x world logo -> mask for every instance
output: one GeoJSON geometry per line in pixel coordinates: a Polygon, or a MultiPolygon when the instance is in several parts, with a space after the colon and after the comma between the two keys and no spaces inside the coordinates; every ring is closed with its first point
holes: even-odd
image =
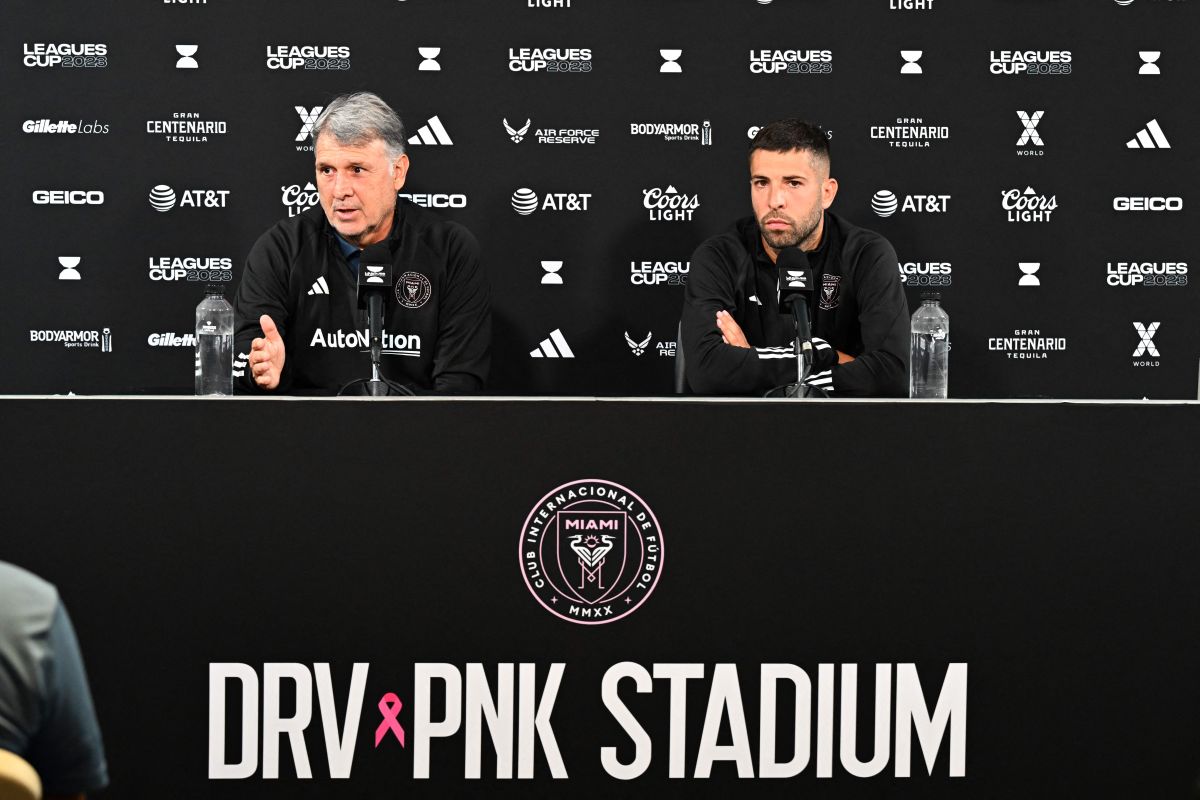
{"type": "Polygon", "coordinates": [[[1022,146],[1030,142],[1034,145],[1043,146],[1043,141],[1036,131],[1036,129],[1042,118],[1044,111],[1035,111],[1032,116],[1023,111],[1016,112],[1024,126],[1024,131],[1017,143],[1017,146],[1022,146]]]}
{"type": "Polygon", "coordinates": [[[300,131],[297,135],[295,141],[300,142],[311,136],[316,122],[324,108],[322,107],[314,107],[310,112],[303,107],[297,106],[295,108],[303,124],[300,131]]]}
{"type": "Polygon", "coordinates": [[[1133,358],[1146,354],[1153,357],[1158,357],[1161,355],[1152,341],[1160,325],[1160,322],[1152,322],[1148,327],[1139,322],[1134,322],[1133,325],[1141,340],[1133,353],[1133,358]]]}

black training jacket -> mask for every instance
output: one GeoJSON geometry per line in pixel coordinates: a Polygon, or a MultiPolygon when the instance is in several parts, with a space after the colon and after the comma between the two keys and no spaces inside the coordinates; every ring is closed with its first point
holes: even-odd
{"type": "MultiPolygon", "coordinates": [[[[704,242],[692,257],[681,322],[687,382],[696,394],[759,394],[797,379],[795,358],[790,354],[795,330],[791,316],[779,315],[777,297],[777,269],[765,252],[756,219],[748,217],[738,221],[733,228],[704,242]],[[716,311],[729,310],[746,335],[750,350],[725,344],[715,322],[716,311]]],[[[852,225],[835,214],[826,212],[823,242],[810,256],[816,284],[809,308],[813,334],[857,360],[832,368],[833,385],[836,396],[907,396],[909,349],[909,315],[894,249],[880,234],[852,225]]]]}
{"type": "MultiPolygon", "coordinates": [[[[235,385],[239,391],[260,392],[246,363],[252,339],[263,336],[258,319],[263,313],[272,316],[286,344],[285,365],[277,392],[303,394],[333,392],[354,379],[371,377],[365,313],[357,308],[357,284],[320,204],[278,223],[260,237],[251,250],[235,299],[235,385]]],[[[383,376],[414,389],[450,393],[480,392],[488,374],[491,328],[488,287],[480,266],[478,242],[466,228],[401,198],[397,204],[393,226],[387,242],[393,257],[394,290],[386,307],[382,365],[383,376]]]]}

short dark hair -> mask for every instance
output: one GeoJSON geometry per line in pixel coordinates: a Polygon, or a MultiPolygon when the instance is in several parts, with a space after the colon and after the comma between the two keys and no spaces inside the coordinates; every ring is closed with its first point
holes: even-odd
{"type": "Polygon", "coordinates": [[[823,159],[827,164],[831,163],[829,137],[821,126],[796,118],[789,118],[772,122],[762,127],[752,139],[749,149],[750,157],[757,150],[765,150],[771,152],[789,152],[793,150],[808,150],[814,159],[823,159]]]}

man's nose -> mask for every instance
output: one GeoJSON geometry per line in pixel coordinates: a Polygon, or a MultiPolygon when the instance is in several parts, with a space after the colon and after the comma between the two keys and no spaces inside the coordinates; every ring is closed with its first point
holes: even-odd
{"type": "Polygon", "coordinates": [[[786,193],[781,185],[772,188],[769,198],[771,208],[780,209],[786,207],[786,193]]]}
{"type": "Polygon", "coordinates": [[[335,197],[346,197],[352,193],[352,186],[349,177],[340,172],[335,175],[333,187],[333,193],[335,197]]]}

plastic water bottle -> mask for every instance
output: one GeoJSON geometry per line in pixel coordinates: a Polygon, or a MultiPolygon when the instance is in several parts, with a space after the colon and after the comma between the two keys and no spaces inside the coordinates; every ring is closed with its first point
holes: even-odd
{"type": "Polygon", "coordinates": [[[234,322],[233,308],[224,297],[222,289],[217,286],[207,286],[204,300],[196,308],[195,391],[196,396],[221,395],[232,395],[233,334],[234,322]]]}
{"type": "Polygon", "coordinates": [[[948,356],[950,347],[949,332],[949,317],[940,305],[940,293],[930,292],[922,295],[922,304],[913,314],[911,320],[910,398],[946,399],[948,390],[948,356]]]}

